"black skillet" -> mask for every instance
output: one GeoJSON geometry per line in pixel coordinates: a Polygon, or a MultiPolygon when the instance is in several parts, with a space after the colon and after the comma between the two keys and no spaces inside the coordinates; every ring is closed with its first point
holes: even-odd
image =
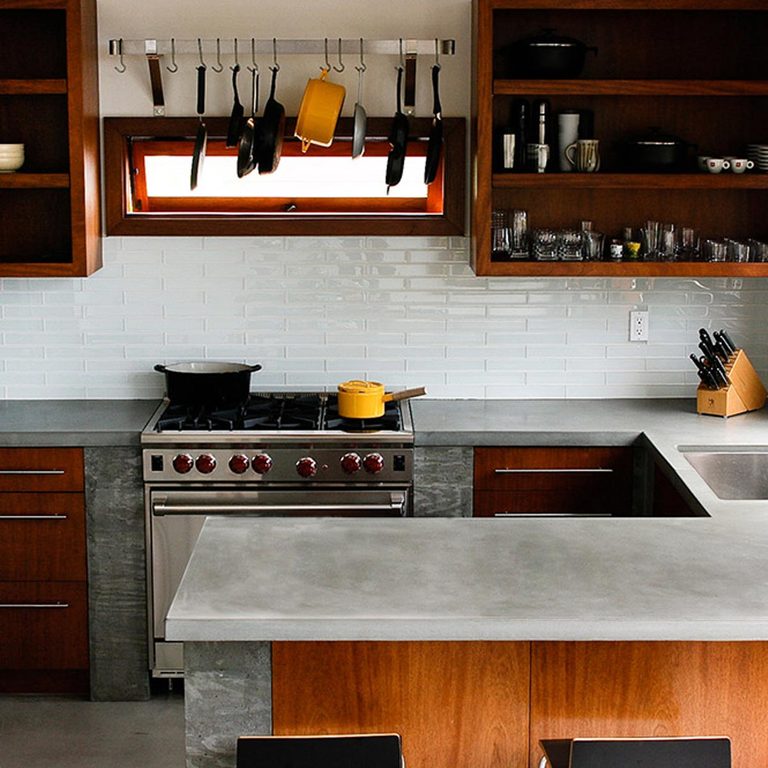
{"type": "Polygon", "coordinates": [[[243,129],[244,108],[239,99],[239,95],[237,85],[237,80],[240,69],[239,63],[232,68],[233,105],[228,126],[226,142],[226,147],[230,148],[238,146],[243,129]]]}
{"type": "Polygon", "coordinates": [[[261,121],[261,139],[258,153],[254,152],[257,161],[259,174],[266,174],[274,172],[277,168],[280,160],[284,133],[285,113],[284,107],[274,97],[278,67],[270,67],[272,73],[270,93],[261,121]]]}
{"type": "Polygon", "coordinates": [[[198,178],[202,168],[207,146],[207,129],[203,119],[203,115],[205,111],[205,78],[206,66],[202,65],[197,68],[197,106],[196,110],[199,117],[199,123],[197,131],[193,155],[190,183],[191,190],[195,190],[198,183],[198,178]]]}
{"type": "Polygon", "coordinates": [[[250,69],[252,77],[251,82],[251,115],[245,123],[243,129],[238,146],[237,175],[241,178],[252,172],[256,167],[256,153],[260,145],[261,126],[259,121],[256,117],[259,99],[258,95],[259,75],[257,68],[250,69]]]}
{"type": "Polygon", "coordinates": [[[388,140],[391,148],[388,155],[386,173],[386,182],[389,193],[389,188],[398,184],[402,177],[407,145],[409,126],[407,117],[401,110],[401,96],[403,68],[397,67],[397,109],[393,119],[388,140]]]}
{"type": "Polygon", "coordinates": [[[432,68],[433,102],[433,119],[430,131],[427,149],[424,178],[425,184],[430,184],[435,180],[440,161],[443,144],[443,126],[439,93],[439,76],[440,66],[435,64],[432,68]]]}

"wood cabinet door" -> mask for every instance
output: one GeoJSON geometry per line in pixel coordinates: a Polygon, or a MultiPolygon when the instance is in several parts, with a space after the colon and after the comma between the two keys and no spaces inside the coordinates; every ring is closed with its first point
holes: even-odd
{"type": "Polygon", "coordinates": [[[732,741],[732,766],[736,768],[768,766],[768,642],[538,642],[532,644],[531,665],[531,708],[530,767],[535,768],[541,755],[540,739],[582,737],[729,736],[732,741]]]}
{"type": "Polygon", "coordinates": [[[79,493],[0,493],[0,581],[21,581],[52,580],[83,581],[87,578],[86,567],[84,495],[79,493]]]}
{"type": "Polygon", "coordinates": [[[274,735],[393,732],[401,734],[407,768],[524,768],[528,756],[529,643],[523,642],[278,642],[272,644],[273,726],[274,735]]]}
{"type": "Polygon", "coordinates": [[[1,448],[0,453],[0,492],[9,492],[82,491],[84,487],[83,462],[83,450],[78,448],[1,448]]]}

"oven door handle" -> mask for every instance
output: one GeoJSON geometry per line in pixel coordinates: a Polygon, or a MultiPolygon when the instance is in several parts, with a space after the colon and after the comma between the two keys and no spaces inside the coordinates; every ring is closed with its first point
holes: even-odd
{"type": "Polygon", "coordinates": [[[165,497],[161,496],[152,502],[152,512],[154,516],[201,514],[208,515],[303,515],[320,516],[324,514],[337,515],[361,513],[405,516],[406,495],[402,493],[391,493],[389,503],[340,503],[326,504],[322,503],[298,504],[294,503],[276,504],[263,504],[257,503],[249,504],[227,503],[176,504],[168,503],[165,497]]]}

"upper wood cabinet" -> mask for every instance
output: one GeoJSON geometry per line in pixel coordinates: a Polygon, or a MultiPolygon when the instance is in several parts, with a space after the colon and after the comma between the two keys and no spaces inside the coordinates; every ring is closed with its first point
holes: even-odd
{"type": "Polygon", "coordinates": [[[695,154],[744,157],[747,143],[768,143],[768,61],[762,54],[768,30],[768,4],[759,0],[473,0],[473,164],[472,263],[477,275],[544,275],[768,276],[767,263],[603,261],[585,262],[492,261],[491,253],[491,213],[494,208],[528,210],[530,228],[578,228],[580,220],[589,220],[608,237],[619,237],[624,227],[638,228],[646,219],[693,227],[704,237],[767,237],[768,174],[758,172],[709,174],[695,169],[695,154]],[[598,173],[559,173],[494,172],[494,136],[509,123],[513,99],[549,99],[552,115],[564,109],[591,110],[595,117],[595,137],[600,140],[602,167],[598,173]],[[504,46],[548,28],[598,48],[597,56],[589,55],[581,78],[565,80],[512,79],[505,65],[504,46]],[[621,143],[656,126],[693,144],[690,167],[680,173],[630,173],[622,162],[621,143]]]}
{"type": "Polygon", "coordinates": [[[83,277],[101,267],[97,40],[96,35],[96,0],[5,0],[0,9],[0,143],[24,143],[26,161],[18,172],[0,174],[0,277],[33,276],[83,277]]]}

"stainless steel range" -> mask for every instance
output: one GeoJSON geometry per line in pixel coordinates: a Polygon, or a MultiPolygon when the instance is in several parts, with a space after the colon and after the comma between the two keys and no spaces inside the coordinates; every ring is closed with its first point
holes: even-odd
{"type": "Polygon", "coordinates": [[[373,420],[344,419],[338,414],[336,393],[255,393],[239,406],[215,408],[179,405],[165,401],[155,413],[142,434],[146,518],[151,673],[157,677],[181,676],[183,668],[182,645],[164,641],[165,618],[206,515],[299,516],[402,516],[411,515],[413,488],[413,429],[409,402],[388,402],[383,416],[373,420]]]}

